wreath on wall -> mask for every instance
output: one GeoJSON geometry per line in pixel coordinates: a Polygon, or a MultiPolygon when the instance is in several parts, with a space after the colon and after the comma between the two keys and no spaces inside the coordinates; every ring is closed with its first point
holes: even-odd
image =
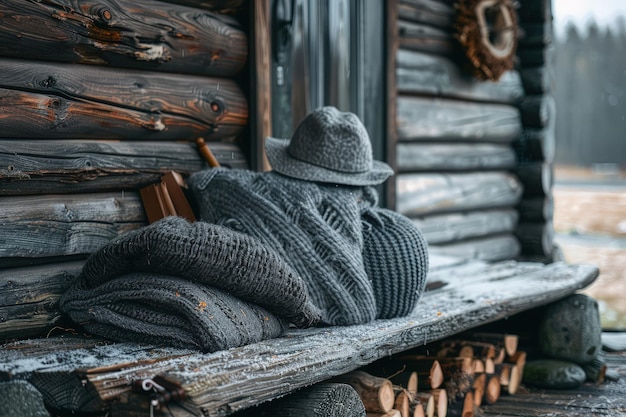
{"type": "Polygon", "coordinates": [[[511,0],[460,0],[456,5],[457,11],[456,28],[457,32],[456,37],[460,42],[472,66],[474,75],[479,79],[497,81],[505,71],[510,70],[514,67],[517,45],[518,30],[517,18],[514,5],[511,0]]]}

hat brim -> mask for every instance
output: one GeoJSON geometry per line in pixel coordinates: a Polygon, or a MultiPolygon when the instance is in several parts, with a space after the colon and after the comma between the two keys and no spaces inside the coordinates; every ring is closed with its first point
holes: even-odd
{"type": "Polygon", "coordinates": [[[390,177],[394,173],[392,168],[386,163],[379,161],[373,161],[371,170],[360,173],[351,173],[338,171],[311,164],[294,158],[288,154],[287,149],[290,141],[287,139],[282,139],[267,137],[265,141],[265,149],[267,157],[273,170],[281,174],[295,178],[315,182],[360,186],[373,185],[377,185],[382,183],[390,177]]]}

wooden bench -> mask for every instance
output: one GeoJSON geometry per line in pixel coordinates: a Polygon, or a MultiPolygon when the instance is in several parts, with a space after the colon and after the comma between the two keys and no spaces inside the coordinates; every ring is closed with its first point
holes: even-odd
{"type": "Polygon", "coordinates": [[[172,415],[223,416],[287,394],[298,389],[356,369],[381,358],[438,340],[487,323],[502,319],[562,298],[592,283],[599,273],[595,266],[583,265],[525,263],[510,261],[490,263],[433,255],[428,282],[428,289],[412,314],[406,317],[347,327],[322,327],[303,330],[291,329],[282,337],[211,354],[202,354],[194,351],[124,343],[113,343],[97,338],[74,335],[67,331],[60,335],[8,343],[0,347],[0,380],[27,380],[41,392],[48,406],[67,413],[103,413],[110,410],[113,415],[129,415],[129,409],[144,416],[150,405],[150,396],[132,391],[133,381],[162,376],[182,388],[184,401],[167,404],[172,415]]]}

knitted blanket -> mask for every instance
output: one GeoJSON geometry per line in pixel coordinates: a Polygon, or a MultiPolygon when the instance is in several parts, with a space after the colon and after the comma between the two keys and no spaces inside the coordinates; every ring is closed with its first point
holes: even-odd
{"type": "Polygon", "coordinates": [[[423,290],[427,268],[426,245],[417,228],[407,219],[402,219],[402,227],[384,227],[397,221],[396,214],[381,217],[377,205],[377,196],[373,187],[336,186],[294,179],[274,172],[258,173],[242,170],[212,169],[193,174],[187,181],[197,205],[199,217],[208,222],[222,225],[255,237],[283,257],[304,279],[313,302],[322,311],[322,322],[333,325],[350,325],[368,322],[375,319],[407,314],[413,309],[423,290]],[[375,262],[366,268],[362,251],[376,246],[380,251],[366,250],[367,256],[375,258],[375,262]],[[406,250],[386,249],[376,242],[385,242],[393,245],[394,240],[406,250]],[[407,273],[399,277],[396,271],[383,266],[404,265],[404,261],[409,261],[409,267],[402,267],[400,271],[407,273]],[[396,285],[398,281],[409,293],[399,294],[389,289],[389,285],[396,285]],[[364,224],[373,240],[372,244],[364,245],[364,224]],[[376,305],[383,303],[397,303],[398,307],[376,305]],[[388,254],[395,258],[385,261],[388,254]],[[374,288],[380,289],[375,295],[374,288]],[[379,238],[379,233],[387,234],[379,238]]]}
{"type": "Polygon", "coordinates": [[[94,253],[87,260],[80,276],[59,302],[61,310],[93,333],[114,339],[155,343],[199,348],[206,351],[213,351],[242,345],[281,335],[286,321],[301,327],[312,326],[319,321],[321,311],[311,302],[305,282],[278,254],[252,237],[218,225],[201,222],[189,223],[180,217],[167,217],[146,227],[125,234],[111,241],[94,253]]]}

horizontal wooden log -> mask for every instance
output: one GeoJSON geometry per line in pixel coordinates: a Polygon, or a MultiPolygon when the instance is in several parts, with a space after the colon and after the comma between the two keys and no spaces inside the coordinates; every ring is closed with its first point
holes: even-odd
{"type": "Polygon", "coordinates": [[[401,172],[446,171],[498,170],[511,169],[516,165],[517,157],[512,147],[507,145],[478,143],[478,144],[455,143],[443,144],[401,142],[397,146],[396,154],[397,158],[396,168],[401,172]]]}
{"type": "Polygon", "coordinates": [[[523,127],[539,129],[547,127],[550,121],[550,119],[556,116],[556,111],[554,97],[547,95],[541,95],[537,96],[526,96],[519,104],[523,127]]]}
{"type": "Polygon", "coordinates": [[[178,4],[196,8],[200,8],[223,14],[233,13],[244,7],[245,7],[246,0],[159,0],[169,3],[178,4]]]}
{"type": "Polygon", "coordinates": [[[13,338],[24,338],[44,336],[48,331],[62,321],[62,315],[57,306],[57,302],[60,297],[69,287],[72,281],[78,277],[83,265],[84,261],[73,261],[27,267],[17,268],[7,268],[0,270],[0,334],[0,340],[5,340],[13,338]]]}
{"type": "Polygon", "coordinates": [[[520,241],[522,253],[525,255],[546,256],[546,257],[551,255],[554,247],[554,230],[552,222],[548,221],[544,222],[539,222],[535,223],[527,222],[520,223],[516,229],[515,234],[520,241]]]}
{"type": "Polygon", "coordinates": [[[554,74],[552,69],[547,67],[540,66],[538,67],[533,67],[520,69],[519,73],[520,75],[522,84],[526,94],[531,95],[535,95],[552,94],[554,89],[554,74]]]}
{"type": "Polygon", "coordinates": [[[543,47],[554,42],[554,29],[552,21],[545,21],[547,22],[533,23],[523,23],[521,26],[521,35],[518,43],[524,47],[543,47]]]}
{"type": "Polygon", "coordinates": [[[248,123],[248,111],[246,99],[237,84],[228,79],[105,68],[95,66],[45,63],[1,58],[0,63],[0,99],[4,110],[0,115],[0,138],[86,139],[194,140],[198,137],[203,137],[207,140],[216,140],[236,137],[248,123]]]}
{"type": "Polygon", "coordinates": [[[398,20],[397,25],[398,29],[399,47],[405,49],[424,52],[433,53],[441,55],[451,56],[460,51],[460,46],[454,37],[452,31],[439,28],[425,24],[408,22],[409,21],[398,20]]]}
{"type": "Polygon", "coordinates": [[[447,3],[435,0],[398,0],[398,18],[409,22],[426,24],[449,30],[453,28],[456,16],[456,11],[452,4],[447,3]]]}
{"type": "Polygon", "coordinates": [[[137,193],[125,192],[112,193],[65,195],[52,195],[5,197],[0,199],[0,267],[14,266],[36,262],[38,258],[60,257],[72,255],[88,255],[112,239],[125,232],[145,225],[145,215],[141,201],[137,193]]]}
{"type": "Polygon", "coordinates": [[[552,196],[543,196],[545,197],[522,198],[517,207],[520,221],[525,222],[535,222],[542,223],[546,221],[550,221],[553,219],[554,209],[554,201],[552,196]]]}
{"type": "Polygon", "coordinates": [[[519,59],[519,65],[521,69],[532,67],[547,66],[551,66],[553,63],[555,55],[555,48],[553,44],[551,44],[544,47],[518,47],[517,52],[517,56],[519,59]]]}
{"type": "Polygon", "coordinates": [[[419,218],[414,217],[410,219],[421,231],[429,244],[440,244],[500,233],[513,232],[516,228],[518,216],[517,211],[512,209],[503,209],[501,210],[491,210],[463,213],[457,213],[426,216],[419,218]]]}
{"type": "Polygon", "coordinates": [[[459,257],[467,259],[477,259],[487,261],[501,261],[509,259],[515,259],[521,252],[521,247],[517,238],[512,234],[507,234],[484,237],[442,245],[429,245],[429,251],[436,254],[459,257]]]}
{"type": "Polygon", "coordinates": [[[397,126],[398,140],[402,141],[425,140],[451,140],[477,142],[486,142],[509,143],[518,137],[521,132],[521,118],[518,108],[509,105],[466,102],[454,100],[400,96],[397,101],[397,126]]]}
{"type": "Polygon", "coordinates": [[[187,350],[162,348],[125,343],[107,344],[96,338],[74,340],[55,337],[17,342],[0,346],[0,379],[28,380],[43,393],[45,398],[55,400],[57,409],[68,410],[59,401],[63,395],[45,396],[55,390],[73,394],[63,399],[74,405],[76,414],[83,412],[78,404],[95,409],[131,390],[130,381],[162,375],[184,387],[186,398],[182,403],[189,413],[210,416],[224,416],[358,368],[364,364],[493,321],[560,299],[593,282],[599,273],[594,266],[556,264],[530,269],[528,265],[511,262],[492,265],[476,261],[467,263],[469,275],[453,274],[456,266],[440,269],[440,276],[454,279],[444,289],[426,292],[416,309],[409,316],[399,319],[377,321],[363,325],[304,329],[292,329],[283,337],[209,354],[200,354],[187,350]],[[501,274],[489,274],[494,269],[500,270],[501,274]]]}
{"type": "Polygon", "coordinates": [[[468,72],[463,71],[456,63],[446,57],[401,49],[397,53],[396,58],[397,68],[396,73],[398,93],[410,94],[435,95],[435,96],[459,98],[471,100],[505,103],[515,103],[523,97],[524,93],[519,74],[515,71],[509,71],[504,73],[498,82],[484,81],[478,81],[468,72]]]}
{"type": "Polygon", "coordinates": [[[552,0],[536,0],[534,1],[526,1],[520,2],[517,11],[521,24],[525,25],[528,23],[540,23],[549,22],[553,20],[552,5],[552,0]]]}
{"type": "MultiPolygon", "coordinates": [[[[137,190],[151,183],[156,183],[164,172],[175,171],[185,175],[208,168],[194,144],[187,142],[113,141],[49,140],[0,140],[0,195],[50,194],[96,192],[119,190],[137,190]]],[[[208,146],[221,165],[232,168],[248,168],[248,164],[238,145],[224,142],[209,142],[208,146]]]]}
{"type": "Polygon", "coordinates": [[[516,152],[517,158],[520,163],[538,162],[553,163],[556,153],[556,122],[555,117],[551,117],[547,127],[543,129],[525,129],[520,137],[513,144],[513,148],[516,152]]]}
{"type": "Polygon", "coordinates": [[[515,170],[515,174],[521,183],[523,188],[523,198],[533,198],[550,196],[554,180],[554,174],[552,165],[547,163],[535,162],[530,162],[528,163],[520,163],[515,170]]]}
{"type": "Polygon", "coordinates": [[[3,23],[0,27],[0,56],[101,65],[227,77],[235,76],[243,67],[247,58],[247,37],[233,18],[194,8],[147,0],[49,0],[38,2],[3,2],[0,8],[3,23]]]}
{"type": "Polygon", "coordinates": [[[397,195],[397,209],[400,213],[410,216],[417,216],[442,212],[456,212],[477,209],[507,207],[515,206],[519,201],[522,194],[522,186],[513,174],[502,172],[475,172],[460,174],[433,174],[429,173],[417,174],[401,174],[396,177],[397,195]]]}

